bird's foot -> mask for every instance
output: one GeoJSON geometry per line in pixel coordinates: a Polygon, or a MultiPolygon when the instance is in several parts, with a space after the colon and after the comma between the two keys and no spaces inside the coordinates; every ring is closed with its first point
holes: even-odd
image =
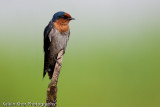
{"type": "Polygon", "coordinates": [[[61,65],[57,60],[56,62],[60,67],[61,65]]]}
{"type": "Polygon", "coordinates": [[[57,63],[60,67],[61,65],[58,60],[62,58],[60,57],[56,59],[55,57],[56,64],[57,63]]]}
{"type": "Polygon", "coordinates": [[[55,60],[57,60],[61,59],[63,55],[60,56],[60,57],[55,60]]]}
{"type": "Polygon", "coordinates": [[[62,56],[63,55],[65,54],[65,49],[64,48],[62,56]]]}

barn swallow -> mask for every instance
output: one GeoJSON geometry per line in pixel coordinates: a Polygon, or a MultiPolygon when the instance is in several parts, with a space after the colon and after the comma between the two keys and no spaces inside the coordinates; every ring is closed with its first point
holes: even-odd
{"type": "Polygon", "coordinates": [[[54,14],[53,17],[47,26],[45,27],[44,32],[44,64],[43,79],[45,76],[47,72],[49,76],[49,79],[51,79],[54,71],[55,65],[57,63],[58,63],[57,57],[58,53],[62,50],[63,50],[65,54],[65,52],[68,40],[69,40],[70,35],[69,22],[72,20],[74,20],[74,18],[72,18],[70,14],[69,14],[65,12],[61,11],[54,14]]]}

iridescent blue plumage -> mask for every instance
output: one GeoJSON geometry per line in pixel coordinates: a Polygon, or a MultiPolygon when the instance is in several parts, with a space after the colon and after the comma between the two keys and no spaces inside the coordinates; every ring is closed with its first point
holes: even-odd
{"type": "Polygon", "coordinates": [[[53,15],[52,21],[55,22],[56,20],[61,18],[61,16],[62,16],[66,13],[62,11],[60,11],[56,13],[53,15]]]}

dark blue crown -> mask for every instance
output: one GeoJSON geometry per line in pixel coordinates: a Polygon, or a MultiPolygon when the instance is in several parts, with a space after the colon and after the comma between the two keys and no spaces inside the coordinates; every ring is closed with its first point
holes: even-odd
{"type": "Polygon", "coordinates": [[[62,17],[60,16],[62,16],[66,13],[62,11],[60,11],[56,13],[53,15],[52,21],[54,22],[58,19],[62,17]]]}

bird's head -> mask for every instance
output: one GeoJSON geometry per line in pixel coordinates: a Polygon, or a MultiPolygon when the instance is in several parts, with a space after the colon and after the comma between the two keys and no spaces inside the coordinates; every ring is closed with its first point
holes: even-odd
{"type": "Polygon", "coordinates": [[[69,22],[72,20],[74,20],[74,18],[72,18],[70,14],[69,14],[65,12],[61,11],[56,13],[53,15],[52,21],[56,29],[60,32],[65,32],[69,30],[69,22]]]}
{"type": "Polygon", "coordinates": [[[61,11],[56,13],[53,15],[52,21],[55,22],[58,20],[62,20],[69,21],[74,20],[74,18],[72,18],[70,14],[69,14],[65,12],[61,11]]]}

